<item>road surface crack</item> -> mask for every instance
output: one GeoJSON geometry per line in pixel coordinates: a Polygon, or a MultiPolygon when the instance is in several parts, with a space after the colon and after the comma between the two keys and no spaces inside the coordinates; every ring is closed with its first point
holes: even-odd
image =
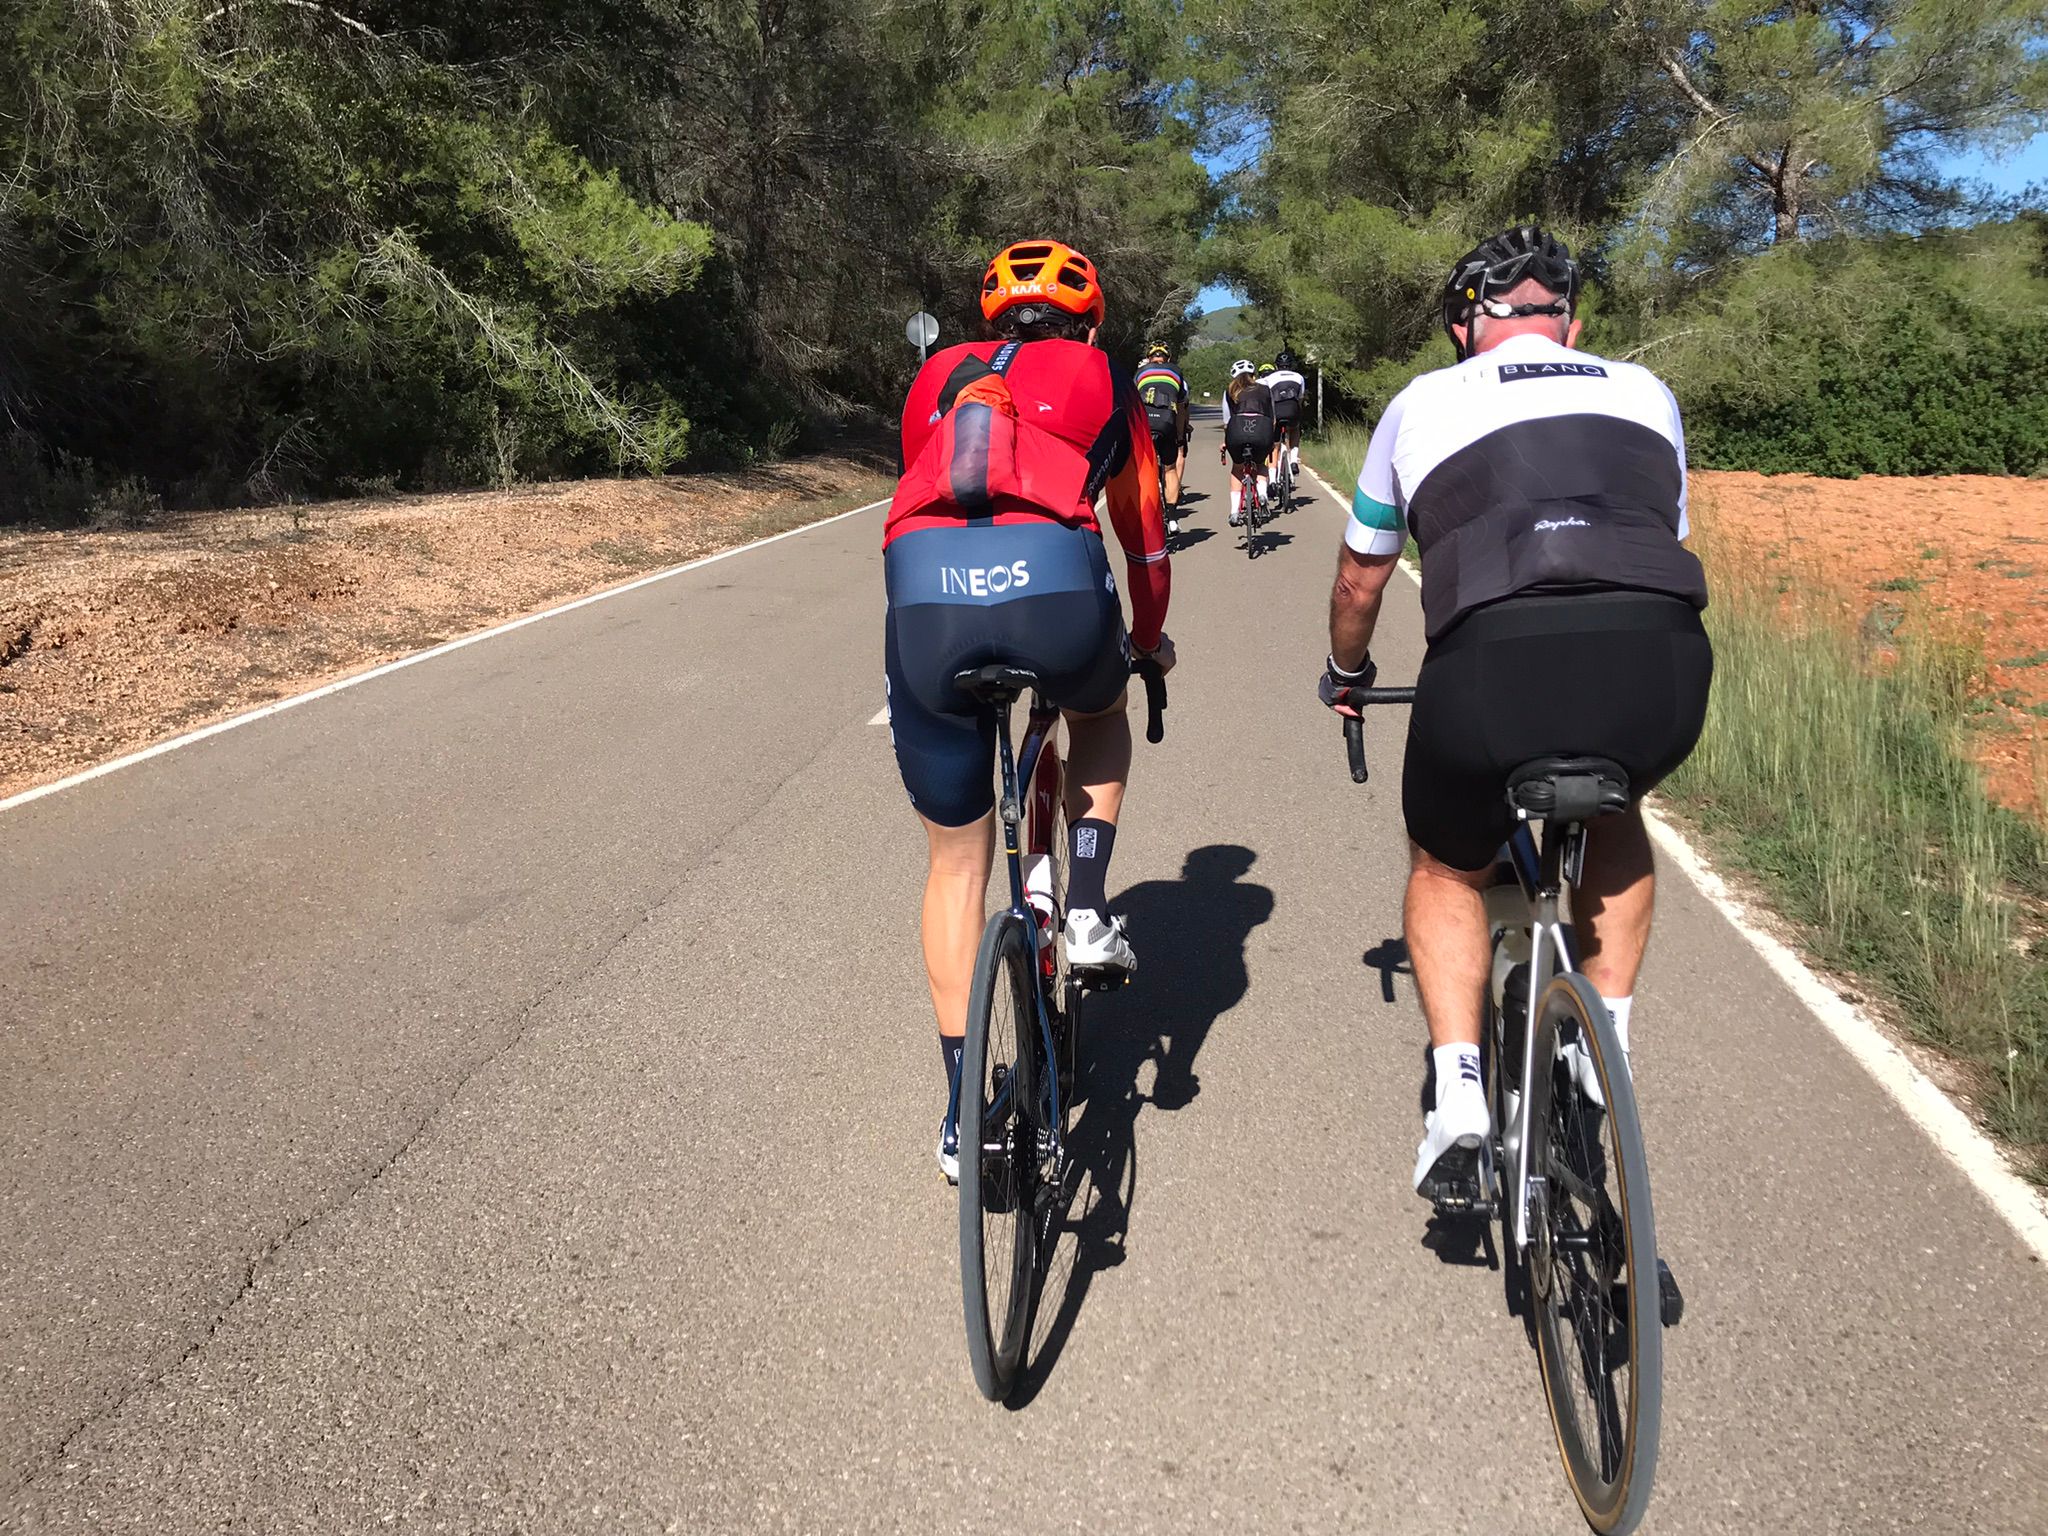
{"type": "Polygon", "coordinates": [[[596,975],[635,934],[653,922],[734,839],[747,833],[773,809],[786,787],[819,760],[835,743],[837,736],[828,737],[773,784],[753,811],[732,824],[688,862],[675,880],[584,963],[558,979],[508,1016],[504,1037],[475,1060],[421,1116],[387,1156],[339,1194],[294,1218],[245,1265],[239,1284],[176,1358],[113,1394],[70,1427],[49,1455],[26,1466],[9,1491],[10,1517],[20,1515],[33,1488],[70,1465],[79,1446],[95,1428],[116,1418],[130,1403],[154,1391],[203,1354],[279,1256],[306,1229],[342,1211],[369,1192],[419,1143],[432,1126],[468,1088],[527,1040],[537,1017],[559,998],[596,975]]]}

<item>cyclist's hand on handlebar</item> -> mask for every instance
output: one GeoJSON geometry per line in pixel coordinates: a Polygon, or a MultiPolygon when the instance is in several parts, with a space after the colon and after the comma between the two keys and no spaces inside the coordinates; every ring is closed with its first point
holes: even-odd
{"type": "Polygon", "coordinates": [[[1151,661],[1157,664],[1162,675],[1172,671],[1177,661],[1177,653],[1170,637],[1162,630],[1158,644],[1154,649],[1147,651],[1133,646],[1133,655],[1139,659],[1151,661]]]}
{"type": "Polygon", "coordinates": [[[1378,673],[1376,665],[1368,653],[1356,672],[1346,672],[1338,668],[1333,657],[1326,657],[1326,669],[1318,683],[1318,693],[1322,703],[1342,715],[1356,717],[1359,711],[1345,700],[1351,689],[1372,687],[1378,673]]]}

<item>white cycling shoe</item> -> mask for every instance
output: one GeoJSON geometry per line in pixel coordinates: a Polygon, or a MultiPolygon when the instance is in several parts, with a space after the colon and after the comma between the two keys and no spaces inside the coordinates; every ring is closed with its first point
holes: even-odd
{"type": "Polygon", "coordinates": [[[1427,1199],[1462,1193],[1474,1184],[1479,1149],[1492,1128],[1483,1090],[1478,1083],[1460,1080],[1440,1096],[1438,1107],[1425,1116],[1425,1133],[1419,1146],[1413,1184],[1417,1193],[1427,1199]]]}
{"type": "Polygon", "coordinates": [[[937,1149],[937,1159],[940,1170],[950,1184],[957,1185],[959,1180],[959,1141],[957,1123],[950,1115],[942,1119],[937,1149]]]}
{"type": "Polygon", "coordinates": [[[1105,920],[1101,914],[1089,909],[1074,909],[1067,914],[1064,939],[1067,962],[1071,971],[1128,977],[1137,969],[1136,957],[1126,934],[1124,919],[1120,916],[1105,920]]]}

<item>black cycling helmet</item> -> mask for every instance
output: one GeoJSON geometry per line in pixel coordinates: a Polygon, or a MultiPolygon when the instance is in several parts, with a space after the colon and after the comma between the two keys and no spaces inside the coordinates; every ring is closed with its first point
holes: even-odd
{"type": "Polygon", "coordinates": [[[1290,349],[1283,347],[1276,356],[1275,361],[1276,367],[1281,370],[1294,371],[1298,369],[1298,360],[1290,349]]]}
{"type": "Polygon", "coordinates": [[[1468,325],[1474,311],[1484,304],[1497,319],[1539,314],[1570,315],[1576,307],[1581,272],[1567,245],[1537,226],[1527,225],[1489,237],[1455,263],[1442,294],[1442,316],[1447,332],[1452,325],[1468,325]],[[1544,305],[1505,305],[1499,296],[1532,279],[1559,296],[1561,301],[1544,305]]]}

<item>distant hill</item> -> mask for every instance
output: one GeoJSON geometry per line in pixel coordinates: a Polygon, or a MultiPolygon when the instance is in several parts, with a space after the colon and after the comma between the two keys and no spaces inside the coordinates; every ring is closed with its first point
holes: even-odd
{"type": "Polygon", "coordinates": [[[1254,331],[1254,320],[1250,306],[1236,305],[1212,311],[1200,317],[1189,343],[1190,349],[1206,345],[1238,342],[1249,338],[1254,331]]]}

